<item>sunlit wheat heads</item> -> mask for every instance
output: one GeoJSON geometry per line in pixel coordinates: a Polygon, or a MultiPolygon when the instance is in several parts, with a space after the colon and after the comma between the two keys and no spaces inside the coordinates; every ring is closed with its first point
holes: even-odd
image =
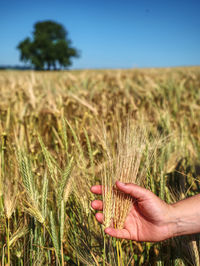
{"type": "Polygon", "coordinates": [[[140,183],[141,171],[139,171],[141,165],[141,161],[144,150],[146,146],[146,139],[145,130],[140,127],[134,127],[129,120],[126,125],[125,128],[119,127],[118,132],[118,137],[116,145],[116,149],[115,154],[112,154],[113,158],[109,158],[107,163],[104,168],[102,172],[103,198],[103,202],[104,226],[107,227],[112,223],[115,228],[121,229],[124,227],[124,223],[130,209],[132,202],[131,196],[127,195],[120,191],[116,188],[115,183],[117,180],[126,183],[140,183]]]}

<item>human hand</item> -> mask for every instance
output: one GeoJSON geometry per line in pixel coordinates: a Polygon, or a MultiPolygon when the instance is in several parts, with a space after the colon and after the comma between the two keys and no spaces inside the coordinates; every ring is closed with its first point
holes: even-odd
{"type": "MultiPolygon", "coordinates": [[[[155,242],[164,240],[172,237],[175,225],[174,223],[170,221],[170,212],[173,207],[163,201],[150,191],[143,188],[137,185],[133,184],[124,184],[118,181],[116,183],[117,188],[121,191],[132,196],[133,198],[133,203],[130,211],[125,221],[124,228],[120,230],[109,227],[105,229],[105,233],[106,233],[113,237],[120,238],[128,239],[138,241],[144,241],[155,242]]],[[[98,200],[94,200],[91,205],[96,210],[103,211],[103,205],[102,201],[98,200]]],[[[91,191],[96,194],[102,194],[102,186],[98,185],[92,187],[91,191]]],[[[103,213],[96,213],[96,218],[101,224],[103,221],[103,213]]]]}

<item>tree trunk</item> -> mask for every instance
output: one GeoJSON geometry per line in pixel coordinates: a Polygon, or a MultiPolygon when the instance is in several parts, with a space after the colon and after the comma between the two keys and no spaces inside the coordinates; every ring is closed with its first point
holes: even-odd
{"type": "Polygon", "coordinates": [[[54,71],[58,68],[56,68],[56,63],[54,61],[53,65],[54,71]]]}

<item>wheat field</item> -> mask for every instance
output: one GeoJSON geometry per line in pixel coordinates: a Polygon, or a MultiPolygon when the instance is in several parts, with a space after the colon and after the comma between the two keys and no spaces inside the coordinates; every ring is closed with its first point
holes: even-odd
{"type": "Polygon", "coordinates": [[[200,192],[200,66],[179,68],[116,70],[90,70],[54,72],[0,71],[0,237],[0,265],[168,265],[199,265],[200,240],[199,235],[180,237],[168,240],[161,243],[139,243],[132,241],[120,240],[120,259],[117,253],[118,242],[104,234],[103,227],[96,220],[90,204],[95,197],[90,191],[90,186],[102,183],[102,177],[105,173],[105,166],[108,161],[108,148],[111,156],[115,156],[118,143],[117,128],[122,127],[128,119],[136,126],[146,127],[146,143],[161,142],[151,157],[147,152],[140,161],[139,173],[145,165],[145,173],[138,183],[150,190],[168,203],[172,203],[200,192]]]}

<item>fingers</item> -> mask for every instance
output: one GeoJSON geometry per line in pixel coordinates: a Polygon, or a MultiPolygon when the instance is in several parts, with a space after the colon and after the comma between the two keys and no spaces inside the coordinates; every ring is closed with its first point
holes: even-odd
{"type": "MultiPolygon", "coordinates": [[[[94,200],[91,204],[92,208],[96,210],[101,210],[103,209],[103,205],[102,201],[98,200],[94,200]]],[[[100,185],[96,185],[91,187],[91,192],[93,192],[95,194],[102,194],[102,186],[100,185]]],[[[96,213],[95,218],[96,216],[97,221],[101,223],[103,222],[103,214],[101,213],[96,213]]]]}
{"type": "MultiPolygon", "coordinates": [[[[135,184],[129,184],[127,183],[125,184],[118,181],[116,183],[117,188],[127,194],[129,194],[133,197],[137,199],[146,198],[151,194],[155,195],[154,194],[148,190],[139,186],[135,184]]],[[[91,187],[91,192],[93,192],[95,194],[102,194],[102,186],[100,185],[96,185],[91,187]]]]}
{"type": "Polygon", "coordinates": [[[93,192],[95,194],[102,194],[102,186],[100,185],[96,185],[91,187],[91,192],[93,192]]]}
{"type": "Polygon", "coordinates": [[[103,214],[101,213],[96,213],[96,215],[95,216],[98,222],[103,223],[103,214]]]}
{"type": "Polygon", "coordinates": [[[130,195],[136,199],[144,199],[148,197],[149,197],[150,194],[154,194],[152,193],[148,190],[141,187],[135,184],[125,184],[118,181],[116,183],[117,188],[125,193],[130,195]]]}
{"type": "Polygon", "coordinates": [[[103,204],[101,200],[94,200],[91,204],[92,208],[96,210],[101,210],[99,211],[103,210],[103,204]]]}
{"type": "MultiPolygon", "coordinates": [[[[105,229],[105,233],[109,234],[110,236],[118,238],[131,239],[130,233],[125,229],[120,229],[122,230],[111,228],[113,227],[110,227],[105,229]]],[[[96,215],[95,216],[98,222],[103,223],[103,214],[101,213],[96,213],[96,215]]]]}
{"type": "Polygon", "coordinates": [[[131,239],[130,233],[125,229],[120,229],[122,230],[112,228],[110,227],[109,227],[105,229],[105,233],[109,234],[111,236],[116,238],[131,239]]]}

